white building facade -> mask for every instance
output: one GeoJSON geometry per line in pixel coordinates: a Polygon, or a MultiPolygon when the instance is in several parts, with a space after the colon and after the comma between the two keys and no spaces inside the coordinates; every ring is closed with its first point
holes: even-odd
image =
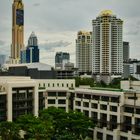
{"type": "Polygon", "coordinates": [[[110,75],[108,76],[115,75],[121,75],[123,72],[123,22],[122,20],[117,18],[111,11],[107,10],[106,10],[102,12],[101,13],[96,19],[92,21],[93,29],[93,40],[92,59],[92,71],[94,75],[110,75]]]}

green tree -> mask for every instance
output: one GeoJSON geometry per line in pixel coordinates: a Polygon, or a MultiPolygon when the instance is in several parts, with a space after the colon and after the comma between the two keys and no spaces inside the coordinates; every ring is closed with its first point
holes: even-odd
{"type": "Polygon", "coordinates": [[[92,78],[84,78],[76,77],[75,79],[76,85],[76,87],[79,87],[81,85],[89,85],[91,87],[95,86],[94,85],[94,79],[92,78]]]}
{"type": "Polygon", "coordinates": [[[24,136],[27,138],[32,138],[38,140],[47,140],[45,139],[49,140],[51,136],[51,129],[52,129],[49,123],[46,123],[46,121],[44,122],[39,118],[36,117],[32,115],[23,115],[25,116],[20,116],[17,121],[17,122],[20,126],[23,131],[24,131],[26,135],[24,136]]]}
{"type": "Polygon", "coordinates": [[[120,78],[114,78],[109,85],[109,87],[113,88],[117,88],[120,89],[120,83],[122,79],[120,78]]]}
{"type": "Polygon", "coordinates": [[[52,107],[51,107],[46,110],[43,110],[40,114],[41,119],[45,121],[46,120],[48,119],[52,121],[53,123],[54,130],[55,130],[53,135],[53,139],[60,140],[78,140],[82,140],[86,138],[87,135],[88,137],[89,128],[93,128],[94,126],[92,121],[87,117],[81,113],[72,111],[68,113],[62,110],[63,109],[59,109],[52,107]]]}
{"type": "Polygon", "coordinates": [[[20,130],[20,128],[16,123],[12,122],[1,122],[0,125],[0,135],[2,140],[20,140],[21,139],[19,134],[20,130]]]}

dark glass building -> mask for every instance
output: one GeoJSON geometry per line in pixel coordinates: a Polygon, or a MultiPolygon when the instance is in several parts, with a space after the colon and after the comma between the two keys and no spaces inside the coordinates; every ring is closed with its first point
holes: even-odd
{"type": "Polygon", "coordinates": [[[21,63],[32,63],[39,62],[39,54],[38,41],[36,36],[34,32],[33,31],[29,38],[28,43],[28,44],[27,48],[21,51],[21,63]]]}
{"type": "Polygon", "coordinates": [[[63,64],[64,63],[65,63],[69,62],[70,58],[70,54],[66,52],[57,52],[55,56],[55,68],[60,67],[62,70],[63,64]]]}

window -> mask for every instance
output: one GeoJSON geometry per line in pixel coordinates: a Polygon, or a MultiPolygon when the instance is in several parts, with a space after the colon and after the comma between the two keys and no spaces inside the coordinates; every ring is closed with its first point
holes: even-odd
{"type": "Polygon", "coordinates": [[[66,92],[58,92],[58,96],[61,97],[66,97],[66,92]]]}
{"type": "Polygon", "coordinates": [[[100,96],[98,96],[94,95],[93,98],[93,99],[98,100],[100,99],[100,96]]]}
{"type": "Polygon", "coordinates": [[[111,97],[111,102],[118,103],[119,103],[119,97],[111,97]]]}
{"type": "Polygon", "coordinates": [[[136,114],[140,114],[140,109],[136,109],[136,114]]]}
{"type": "Polygon", "coordinates": [[[66,104],[66,100],[58,100],[58,104],[66,104]]]}
{"type": "Polygon", "coordinates": [[[56,96],[56,92],[48,92],[48,96],[51,97],[55,97],[56,96]]]}
{"type": "Polygon", "coordinates": [[[117,107],[115,106],[110,106],[110,111],[115,112],[117,112],[117,107]]]}
{"type": "Polygon", "coordinates": [[[121,140],[128,140],[127,137],[125,137],[121,136],[120,139],[121,140]]]}
{"type": "Polygon", "coordinates": [[[84,95],[84,98],[87,99],[91,99],[91,95],[84,95]]]}
{"type": "Polygon", "coordinates": [[[77,94],[77,96],[75,97],[79,98],[83,98],[83,94],[77,94]]]}
{"type": "Polygon", "coordinates": [[[85,107],[89,107],[89,103],[88,102],[84,102],[83,105],[85,107]]]}
{"type": "Polygon", "coordinates": [[[137,100],[137,97],[133,96],[134,97],[128,97],[128,99],[135,100],[137,100]]]}
{"type": "Polygon", "coordinates": [[[101,98],[102,101],[109,101],[109,97],[103,96],[101,98]]]}
{"type": "Polygon", "coordinates": [[[108,140],[113,140],[113,136],[111,135],[107,135],[106,138],[108,140]]]}
{"type": "Polygon", "coordinates": [[[98,104],[92,103],[91,106],[92,108],[97,109],[98,108],[98,104]]]}
{"type": "Polygon", "coordinates": [[[91,112],[91,116],[93,120],[97,120],[98,118],[98,113],[96,112],[91,112]]]}
{"type": "Polygon", "coordinates": [[[83,112],[85,116],[89,117],[89,111],[85,110],[83,110],[83,112]]]}
{"type": "Polygon", "coordinates": [[[100,109],[103,110],[107,110],[107,105],[100,105],[100,109]]]}
{"type": "Polygon", "coordinates": [[[124,112],[130,113],[134,113],[134,108],[132,107],[125,107],[124,110],[124,112]]]}
{"type": "Polygon", "coordinates": [[[55,100],[51,99],[49,99],[48,102],[48,104],[55,104],[55,100]]]}
{"type": "Polygon", "coordinates": [[[103,140],[103,134],[99,132],[97,132],[97,139],[99,140],[103,140]]]}
{"type": "Polygon", "coordinates": [[[76,106],[81,106],[81,102],[80,101],[76,101],[76,106]]]}

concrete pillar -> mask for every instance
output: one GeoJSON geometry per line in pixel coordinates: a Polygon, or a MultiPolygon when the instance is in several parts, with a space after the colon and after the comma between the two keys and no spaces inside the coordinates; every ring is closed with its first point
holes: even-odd
{"type": "Polygon", "coordinates": [[[135,124],[135,118],[136,117],[132,116],[132,132],[135,132],[135,126],[134,128],[135,124]]]}
{"type": "Polygon", "coordinates": [[[39,106],[39,98],[38,87],[36,83],[34,90],[33,96],[34,102],[34,115],[37,116],[38,116],[39,106]]]}
{"type": "Polygon", "coordinates": [[[120,138],[120,134],[119,133],[121,132],[117,129],[113,131],[113,140],[119,140],[120,138]]]}
{"type": "Polygon", "coordinates": [[[94,132],[92,133],[94,133],[94,137],[93,140],[96,140],[97,138],[97,133],[96,128],[94,128],[94,132]]]}
{"type": "Polygon", "coordinates": [[[91,100],[89,100],[89,117],[91,117],[91,100]]]}
{"type": "Polygon", "coordinates": [[[105,131],[106,133],[106,128],[104,126],[103,131],[103,140],[106,140],[106,134],[105,131]]]}
{"type": "Polygon", "coordinates": [[[13,110],[12,103],[12,88],[9,84],[7,91],[7,121],[12,121],[13,117],[12,110],[13,110]]]}

